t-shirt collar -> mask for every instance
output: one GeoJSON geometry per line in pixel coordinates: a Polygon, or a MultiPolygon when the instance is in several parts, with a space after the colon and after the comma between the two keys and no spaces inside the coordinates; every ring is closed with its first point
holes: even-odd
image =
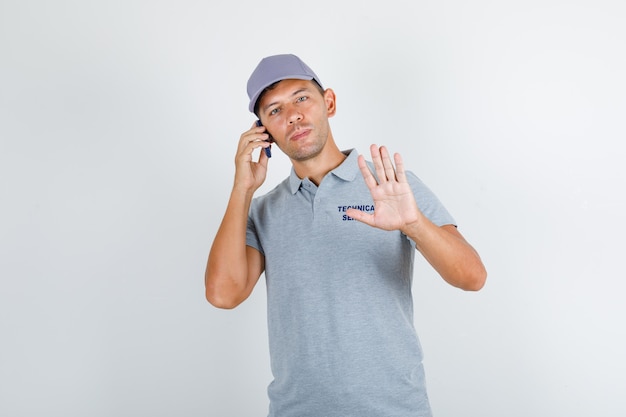
{"type": "MultiPolygon", "coordinates": [[[[354,180],[359,172],[357,161],[358,153],[355,148],[342,151],[346,156],[346,159],[337,167],[329,172],[344,181],[350,181],[354,180]]],[[[289,180],[290,182],[290,189],[293,195],[298,191],[302,183],[303,179],[300,179],[295,172],[294,168],[292,167],[289,180]]]]}

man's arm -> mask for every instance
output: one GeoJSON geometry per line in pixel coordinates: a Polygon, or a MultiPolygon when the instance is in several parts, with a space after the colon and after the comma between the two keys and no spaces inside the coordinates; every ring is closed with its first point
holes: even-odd
{"type": "Polygon", "coordinates": [[[438,273],[450,284],[461,289],[477,291],[483,287],[486,280],[486,270],[478,254],[453,225],[437,226],[420,212],[407,179],[403,163],[399,154],[394,154],[395,168],[385,147],[379,148],[373,144],[370,149],[378,180],[375,179],[361,155],[358,161],[360,169],[374,200],[375,208],[373,215],[354,209],[347,211],[348,215],[371,226],[387,230],[400,230],[415,242],[417,248],[438,273]]]}
{"type": "Polygon", "coordinates": [[[206,298],[213,305],[220,308],[234,308],[246,299],[251,293],[264,269],[264,258],[259,251],[246,245],[246,234],[248,213],[254,193],[265,180],[268,158],[264,152],[260,153],[258,162],[252,162],[252,153],[255,148],[269,146],[267,142],[262,141],[268,137],[263,128],[255,125],[241,136],[235,161],[236,165],[235,180],[226,211],[220,226],[217,232],[209,254],[205,275],[206,298]]]}
{"type": "Polygon", "coordinates": [[[253,248],[246,245],[246,233],[247,217],[250,201],[249,197],[233,190],[223,219],[214,240],[209,254],[205,276],[206,299],[215,307],[231,309],[235,307],[248,298],[264,269],[264,259],[260,252],[253,248]]]}
{"type": "Polygon", "coordinates": [[[416,246],[425,258],[442,277],[445,281],[454,286],[467,291],[478,291],[484,286],[487,274],[484,266],[477,252],[464,238],[454,225],[445,225],[440,227],[435,225],[422,215],[424,221],[420,224],[413,224],[403,232],[416,242],[416,246]]]}

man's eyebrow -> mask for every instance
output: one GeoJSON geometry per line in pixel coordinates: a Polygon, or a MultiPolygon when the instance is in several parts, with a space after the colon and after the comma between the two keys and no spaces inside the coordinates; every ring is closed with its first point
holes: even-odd
{"type": "MultiPolygon", "coordinates": [[[[304,92],[308,92],[311,91],[310,88],[306,87],[302,87],[292,93],[290,97],[293,97],[298,95],[304,92]]],[[[264,106],[263,105],[262,111],[264,112],[271,107],[277,104],[279,102],[271,102],[264,106]]]]}

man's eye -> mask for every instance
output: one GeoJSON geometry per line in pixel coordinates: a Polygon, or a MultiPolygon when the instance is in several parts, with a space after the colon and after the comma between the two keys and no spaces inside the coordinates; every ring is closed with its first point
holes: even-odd
{"type": "Polygon", "coordinates": [[[274,115],[278,113],[279,111],[279,109],[277,108],[275,108],[271,110],[269,114],[272,115],[274,115]]]}
{"type": "Polygon", "coordinates": [[[308,98],[308,96],[301,96],[303,97],[299,97],[296,101],[298,102],[302,102],[307,100],[308,98]]]}

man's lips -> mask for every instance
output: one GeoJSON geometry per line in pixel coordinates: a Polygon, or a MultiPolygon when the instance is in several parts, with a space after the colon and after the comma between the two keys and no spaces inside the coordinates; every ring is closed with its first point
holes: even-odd
{"type": "Polygon", "coordinates": [[[297,141],[305,137],[310,133],[311,129],[307,128],[296,129],[291,135],[290,134],[289,141],[297,141]]]}

